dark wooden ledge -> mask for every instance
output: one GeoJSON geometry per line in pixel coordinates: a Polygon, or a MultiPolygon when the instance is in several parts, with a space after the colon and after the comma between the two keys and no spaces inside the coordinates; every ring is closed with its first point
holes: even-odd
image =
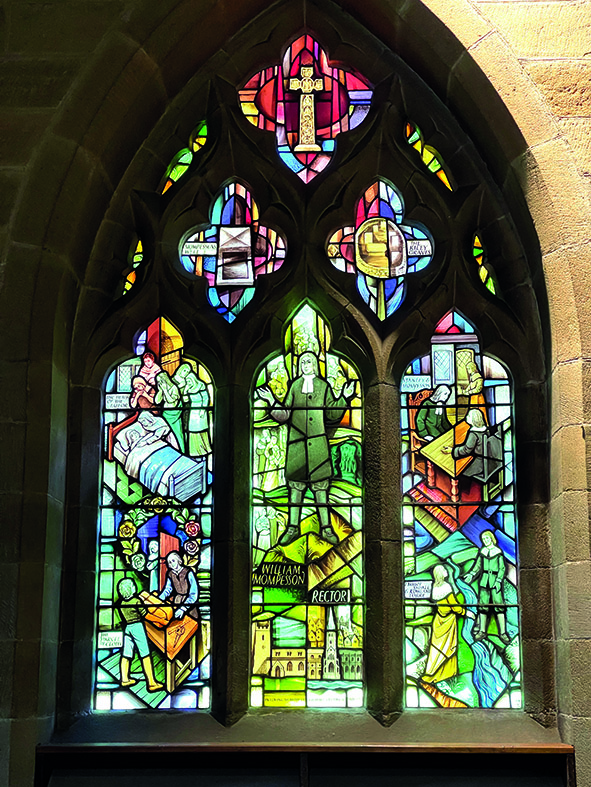
{"type": "Polygon", "coordinates": [[[282,752],[307,753],[440,754],[522,754],[541,755],[545,754],[566,755],[574,753],[574,746],[559,742],[529,743],[485,743],[429,742],[413,743],[392,741],[394,742],[341,742],[337,743],[251,742],[220,743],[216,742],[176,743],[87,743],[49,744],[37,746],[37,751],[39,756],[66,755],[120,754],[124,752],[130,755],[164,754],[217,753],[282,752]]]}

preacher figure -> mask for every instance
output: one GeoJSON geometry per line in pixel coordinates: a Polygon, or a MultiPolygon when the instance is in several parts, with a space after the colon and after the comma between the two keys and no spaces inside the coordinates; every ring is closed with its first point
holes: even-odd
{"type": "Polygon", "coordinates": [[[340,397],[336,397],[329,383],[319,376],[318,361],[314,353],[305,351],[299,358],[299,376],[292,382],[282,405],[277,403],[271,390],[266,385],[258,389],[257,394],[271,406],[270,415],[278,424],[289,423],[285,475],[289,493],[289,523],[279,542],[283,546],[288,545],[300,535],[299,525],[302,502],[307,488],[311,489],[314,495],[323,538],[334,545],[339,541],[331,525],[328,507],[328,491],[333,472],[326,424],[338,424],[355,392],[355,381],[344,384],[340,397]]]}

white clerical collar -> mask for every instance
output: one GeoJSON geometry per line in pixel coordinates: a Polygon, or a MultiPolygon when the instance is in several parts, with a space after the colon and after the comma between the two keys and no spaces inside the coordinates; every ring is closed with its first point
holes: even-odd
{"type": "Polygon", "coordinates": [[[316,375],[314,374],[308,375],[304,374],[303,377],[304,381],[302,389],[302,393],[313,393],[313,381],[316,375]]]}

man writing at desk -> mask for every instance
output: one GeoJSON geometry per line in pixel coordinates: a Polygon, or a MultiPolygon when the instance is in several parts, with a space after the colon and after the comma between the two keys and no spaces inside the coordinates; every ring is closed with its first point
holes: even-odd
{"type": "Polygon", "coordinates": [[[430,441],[448,431],[452,426],[447,417],[445,406],[451,394],[451,390],[449,386],[445,385],[439,385],[434,391],[420,406],[417,412],[416,419],[416,431],[419,437],[427,441],[430,441]]]}
{"type": "Polygon", "coordinates": [[[165,585],[158,597],[162,600],[167,600],[175,608],[174,619],[180,619],[186,614],[198,621],[198,614],[196,606],[198,598],[198,588],[195,576],[191,568],[184,566],[178,552],[172,550],[166,557],[167,568],[165,585]]]}

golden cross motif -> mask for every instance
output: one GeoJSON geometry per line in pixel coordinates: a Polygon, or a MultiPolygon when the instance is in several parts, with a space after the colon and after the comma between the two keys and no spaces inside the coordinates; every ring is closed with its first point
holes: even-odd
{"type": "Polygon", "coordinates": [[[294,148],[294,152],[321,152],[321,147],[316,143],[315,132],[314,91],[322,91],[324,84],[323,79],[312,79],[313,67],[307,66],[301,66],[301,79],[291,77],[289,86],[291,90],[301,90],[299,118],[299,138],[298,145],[294,148]]]}

